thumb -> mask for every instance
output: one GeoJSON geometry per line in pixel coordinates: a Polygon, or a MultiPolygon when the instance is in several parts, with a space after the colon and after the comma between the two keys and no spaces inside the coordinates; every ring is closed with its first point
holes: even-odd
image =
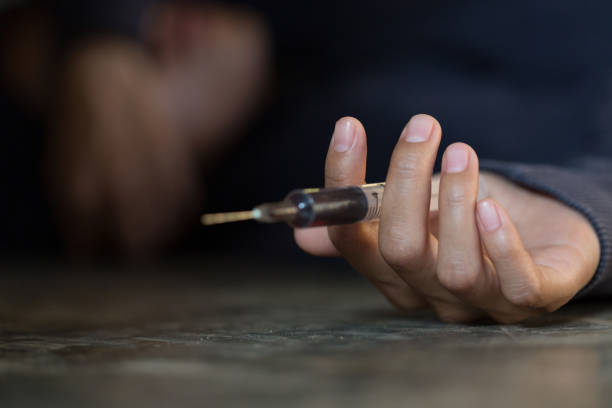
{"type": "Polygon", "coordinates": [[[294,229],[294,235],[296,242],[300,248],[311,255],[327,257],[335,257],[340,256],[340,254],[331,241],[329,236],[327,227],[315,227],[317,228],[294,229]]]}
{"type": "MultiPolygon", "coordinates": [[[[365,184],[366,158],[367,151],[365,130],[362,125],[357,119],[350,117],[344,117],[337,121],[327,156],[325,174],[325,186],[329,188],[365,184]]],[[[317,256],[340,256],[339,252],[331,241],[327,227],[296,229],[294,234],[297,243],[304,251],[317,256]]]]}

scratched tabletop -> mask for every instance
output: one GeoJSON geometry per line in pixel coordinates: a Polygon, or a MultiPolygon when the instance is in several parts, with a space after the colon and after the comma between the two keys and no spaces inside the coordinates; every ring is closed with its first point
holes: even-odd
{"type": "Polygon", "coordinates": [[[243,263],[218,261],[175,265],[114,268],[3,266],[0,284],[0,407],[221,407],[225,406],[260,407],[426,407],[471,407],[484,406],[507,407],[597,407],[612,406],[612,303],[572,304],[558,312],[517,325],[501,326],[485,322],[469,325],[443,324],[427,311],[404,314],[394,311],[367,282],[333,266],[266,265],[260,262],[243,263]]]}

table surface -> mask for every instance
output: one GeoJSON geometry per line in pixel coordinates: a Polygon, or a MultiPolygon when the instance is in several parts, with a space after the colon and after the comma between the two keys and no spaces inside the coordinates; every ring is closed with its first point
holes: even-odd
{"type": "Polygon", "coordinates": [[[571,305],[558,312],[519,325],[503,326],[486,323],[467,325],[443,324],[427,311],[404,314],[393,311],[371,287],[361,279],[314,267],[268,266],[255,262],[247,267],[228,263],[147,268],[127,272],[114,268],[79,271],[39,267],[36,274],[19,267],[5,267],[0,290],[0,406],[90,407],[107,406],[204,406],[379,407],[432,406],[475,407],[610,406],[612,398],[612,304],[598,303],[571,305]]]}

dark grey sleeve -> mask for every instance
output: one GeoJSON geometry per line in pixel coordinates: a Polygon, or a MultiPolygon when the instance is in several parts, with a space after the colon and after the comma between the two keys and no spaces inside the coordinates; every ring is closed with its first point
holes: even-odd
{"type": "Polygon", "coordinates": [[[482,160],[480,170],[493,172],[503,176],[512,181],[529,188],[549,194],[583,214],[592,224],[599,238],[601,249],[601,259],[597,270],[593,278],[588,285],[579,292],[576,298],[612,297],[612,264],[611,260],[612,246],[612,160],[597,158],[582,158],[562,167],[545,165],[522,164],[482,160]]]}

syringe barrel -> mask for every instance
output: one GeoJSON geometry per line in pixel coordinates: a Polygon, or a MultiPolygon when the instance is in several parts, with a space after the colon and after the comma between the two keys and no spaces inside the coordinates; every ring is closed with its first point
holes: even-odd
{"type": "Polygon", "coordinates": [[[337,188],[294,190],[283,200],[297,207],[297,211],[293,219],[289,222],[292,227],[301,228],[331,225],[349,224],[378,218],[381,212],[384,189],[384,183],[337,188]]]}

